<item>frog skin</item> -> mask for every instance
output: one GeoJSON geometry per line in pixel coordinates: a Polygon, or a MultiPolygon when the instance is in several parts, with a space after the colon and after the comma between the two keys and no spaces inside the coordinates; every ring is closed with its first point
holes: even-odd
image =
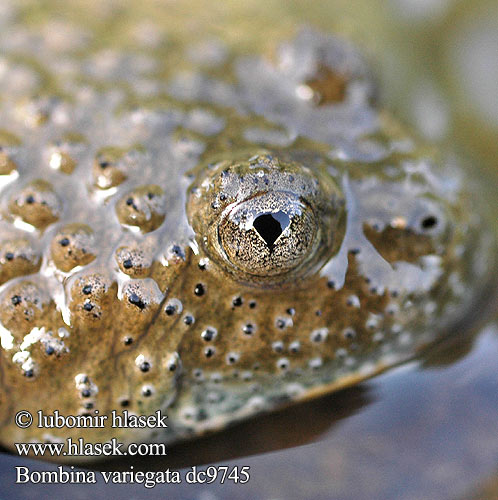
{"type": "Polygon", "coordinates": [[[166,51],[151,29],[132,36],[123,29],[123,49],[91,46],[91,27],[58,26],[57,37],[47,35],[47,21],[27,27],[15,17],[14,2],[8,37],[1,37],[0,128],[0,444],[11,449],[16,442],[59,441],[71,437],[101,443],[115,436],[120,442],[157,441],[169,443],[227,426],[244,418],[355,384],[414,356],[445,335],[481,301],[494,255],[476,198],[478,191],[455,159],[423,144],[381,107],[371,70],[358,50],[342,38],[304,28],[269,54],[232,54],[230,44],[207,37],[196,44],[173,40],[166,51]],[[167,429],[98,428],[20,429],[13,418],[19,410],[70,415],[106,415],[124,410],[148,416],[159,410],[169,416],[167,429]]]}

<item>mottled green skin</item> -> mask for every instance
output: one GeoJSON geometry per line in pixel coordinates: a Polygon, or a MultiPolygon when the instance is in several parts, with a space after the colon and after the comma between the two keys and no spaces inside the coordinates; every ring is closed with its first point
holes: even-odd
{"type": "Polygon", "coordinates": [[[306,29],[268,55],[231,53],[231,46],[196,32],[196,42],[174,37],[167,42],[150,27],[127,25],[115,35],[122,45],[105,50],[92,37],[92,23],[59,27],[54,38],[44,17],[28,27],[12,15],[10,37],[0,39],[7,75],[0,84],[1,155],[0,230],[0,408],[0,443],[10,448],[14,442],[84,436],[95,443],[114,437],[126,442],[152,439],[170,442],[360,381],[415,355],[420,349],[441,337],[479,301],[493,253],[483,228],[474,188],[454,160],[442,157],[413,138],[375,103],[376,91],[367,64],[347,42],[306,29]],[[67,414],[106,414],[124,409],[145,415],[161,408],[169,417],[169,429],[159,431],[123,429],[48,430],[16,428],[12,417],[19,409],[67,414]],[[258,213],[286,213],[290,222],[271,250],[251,226],[243,230],[228,215],[247,202],[258,213]]]}

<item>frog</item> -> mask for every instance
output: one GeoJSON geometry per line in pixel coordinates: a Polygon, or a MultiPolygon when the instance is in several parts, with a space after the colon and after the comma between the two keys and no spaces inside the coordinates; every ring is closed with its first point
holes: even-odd
{"type": "MultiPolygon", "coordinates": [[[[152,20],[120,24],[112,37],[120,42],[107,46],[101,32],[88,20],[60,22],[53,17],[56,1],[31,24],[25,22],[26,8],[7,2],[9,36],[1,38],[2,66],[0,113],[0,445],[12,450],[17,442],[65,442],[82,437],[88,442],[160,442],[170,444],[224,428],[250,417],[354,385],[412,358],[448,334],[484,300],[496,252],[493,239],[486,230],[478,183],[467,174],[459,158],[423,142],[384,107],[370,60],[349,39],[305,26],[284,40],[271,52],[234,49],[230,41],[213,38],[201,22],[194,41],[171,32],[169,40],[152,20]],[[19,425],[14,416],[20,413],[107,418],[105,425],[52,428],[19,425]],[[167,426],[142,427],[112,426],[111,415],[167,415],[167,426]]],[[[111,2],[102,8],[112,17],[111,2]]]]}

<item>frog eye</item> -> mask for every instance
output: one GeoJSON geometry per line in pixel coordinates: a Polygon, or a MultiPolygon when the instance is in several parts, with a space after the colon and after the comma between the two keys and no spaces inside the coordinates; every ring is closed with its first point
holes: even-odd
{"type": "Polygon", "coordinates": [[[344,235],[345,225],[344,199],[340,190],[333,180],[322,172],[296,162],[279,160],[271,155],[256,155],[248,160],[235,162],[223,162],[202,172],[198,183],[191,188],[188,206],[188,215],[201,247],[223,269],[239,280],[249,283],[271,286],[304,277],[324,263],[325,259],[337,252],[344,235]]]}
{"type": "Polygon", "coordinates": [[[320,229],[312,209],[292,193],[276,191],[262,194],[231,207],[222,217],[217,229],[220,246],[227,259],[236,267],[249,275],[260,277],[280,275],[298,267],[307,260],[316,245],[320,229]]]}

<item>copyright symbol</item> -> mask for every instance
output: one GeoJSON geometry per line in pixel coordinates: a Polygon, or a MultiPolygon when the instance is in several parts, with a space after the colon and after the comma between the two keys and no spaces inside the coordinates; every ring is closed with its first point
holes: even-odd
{"type": "Polygon", "coordinates": [[[25,410],[23,410],[18,412],[15,416],[15,422],[18,427],[24,429],[30,427],[33,421],[33,417],[32,417],[31,413],[25,410]]]}

